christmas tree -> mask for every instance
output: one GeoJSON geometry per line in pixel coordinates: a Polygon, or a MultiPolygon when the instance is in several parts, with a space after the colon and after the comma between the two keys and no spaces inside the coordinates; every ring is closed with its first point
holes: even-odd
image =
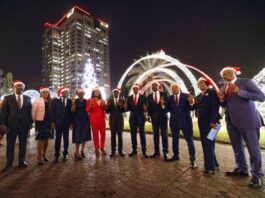
{"type": "Polygon", "coordinates": [[[89,57],[85,65],[84,70],[82,81],[83,82],[81,86],[84,90],[86,94],[85,93],[85,98],[90,98],[92,89],[98,86],[97,79],[96,75],[95,68],[90,58],[89,57]]]}

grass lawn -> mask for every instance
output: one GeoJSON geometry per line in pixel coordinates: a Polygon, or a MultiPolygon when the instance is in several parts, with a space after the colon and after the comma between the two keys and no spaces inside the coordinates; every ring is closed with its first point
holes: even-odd
{"type": "MultiPolygon", "coordinates": [[[[218,133],[216,139],[219,142],[226,143],[230,143],[230,140],[227,133],[226,128],[225,121],[223,120],[221,124],[222,126],[222,127],[218,133]]],[[[194,135],[195,139],[199,139],[200,138],[198,126],[197,121],[195,118],[193,122],[194,135]]],[[[261,130],[260,142],[261,148],[265,149],[265,127],[262,127],[261,130]]],[[[152,133],[152,128],[151,123],[147,122],[146,121],[145,128],[146,133],[152,133]]],[[[128,117],[125,117],[124,120],[124,129],[125,131],[129,131],[130,130],[128,121],[128,117]]],[[[171,136],[171,133],[169,129],[169,136],[171,136]]]]}

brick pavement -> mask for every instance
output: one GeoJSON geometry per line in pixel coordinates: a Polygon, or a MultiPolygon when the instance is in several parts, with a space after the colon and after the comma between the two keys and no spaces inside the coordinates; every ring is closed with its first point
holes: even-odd
{"type": "MultiPolygon", "coordinates": [[[[13,198],[28,198],[35,197],[42,198],[51,197],[66,198],[91,197],[95,198],[100,197],[130,198],[157,197],[165,198],[188,197],[225,197],[265,197],[265,187],[258,189],[250,189],[247,185],[250,178],[231,178],[224,175],[224,172],[234,168],[234,160],[231,145],[216,144],[217,155],[220,165],[220,170],[215,175],[207,176],[203,176],[203,162],[201,145],[199,141],[195,141],[197,162],[199,167],[193,171],[189,167],[189,160],[187,146],[183,139],[180,140],[180,161],[171,163],[165,162],[161,159],[144,159],[141,154],[140,149],[136,157],[129,158],[127,154],[125,157],[117,156],[113,158],[105,157],[98,159],[95,158],[92,141],[88,143],[86,149],[86,158],[81,161],[74,160],[74,145],[70,145],[70,156],[68,162],[61,162],[57,164],[51,161],[42,166],[38,166],[36,160],[36,143],[33,133],[28,141],[27,154],[27,160],[31,165],[25,169],[14,168],[7,174],[0,174],[0,198],[10,197],[13,198]]],[[[124,133],[124,151],[128,153],[130,150],[130,133],[124,133]]],[[[5,147],[0,147],[0,168],[3,168],[5,164],[5,147]]],[[[147,135],[148,152],[150,155],[153,151],[152,135],[147,135]]],[[[52,161],[54,148],[54,140],[51,140],[48,150],[48,156],[52,161]]],[[[110,135],[108,131],[107,137],[106,150],[110,151],[110,135]]],[[[265,151],[262,152],[263,159],[265,159],[265,151]]],[[[16,160],[13,165],[18,165],[16,160]]],[[[17,151],[15,159],[17,160],[17,151]]],[[[169,140],[171,146],[171,138],[169,140]]],[[[170,148],[170,156],[172,152],[170,148]]]]}

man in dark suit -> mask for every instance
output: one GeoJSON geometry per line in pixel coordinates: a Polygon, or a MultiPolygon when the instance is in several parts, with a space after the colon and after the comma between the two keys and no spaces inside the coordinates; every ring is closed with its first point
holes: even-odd
{"type": "Polygon", "coordinates": [[[176,84],[172,84],[171,87],[172,95],[168,97],[166,108],[167,111],[170,112],[170,125],[172,136],[172,142],[173,150],[174,154],[172,158],[167,161],[172,161],[179,160],[179,136],[180,130],[182,131],[185,139],[188,145],[188,147],[190,158],[190,165],[192,169],[196,168],[197,166],[196,162],[195,161],[195,149],[193,137],[193,128],[192,124],[191,111],[193,108],[192,106],[193,102],[193,98],[190,94],[183,93],[180,91],[180,87],[176,84]]]}
{"type": "Polygon", "coordinates": [[[133,93],[132,95],[128,97],[127,104],[127,111],[130,111],[129,123],[131,131],[132,150],[130,154],[129,155],[130,157],[135,155],[136,153],[137,155],[137,129],[139,128],[140,137],[142,149],[143,157],[148,158],[147,154],[146,153],[146,140],[144,128],[146,119],[145,114],[147,110],[146,97],[139,93],[139,88],[141,87],[137,84],[133,84],[133,93]]]}
{"type": "Polygon", "coordinates": [[[7,141],[6,154],[7,162],[5,167],[2,172],[8,171],[12,166],[14,158],[15,146],[17,135],[19,139],[19,167],[25,168],[29,165],[25,160],[26,152],[26,148],[28,133],[32,125],[31,110],[32,106],[30,97],[23,95],[23,93],[25,86],[21,81],[14,81],[14,94],[6,96],[4,99],[1,114],[0,124],[8,130],[7,135],[7,141]]]}
{"type": "Polygon", "coordinates": [[[120,97],[120,90],[121,89],[117,88],[112,91],[113,92],[113,96],[112,98],[108,100],[107,104],[106,109],[105,108],[106,113],[110,113],[109,122],[109,124],[111,132],[111,152],[110,157],[111,157],[115,156],[116,148],[116,134],[118,137],[118,147],[119,155],[121,156],[125,156],[123,152],[123,142],[122,135],[123,131],[124,123],[123,113],[127,110],[125,110],[126,107],[125,100],[120,97]]]}
{"type": "Polygon", "coordinates": [[[64,151],[63,153],[64,157],[64,161],[68,160],[68,156],[69,138],[69,131],[70,125],[72,121],[71,105],[71,101],[68,97],[69,93],[69,89],[64,87],[62,87],[58,90],[58,94],[59,98],[55,98],[52,102],[52,111],[51,116],[52,124],[52,128],[56,130],[55,149],[55,162],[59,162],[60,151],[61,143],[61,139],[63,135],[64,145],[64,151]]]}
{"type": "Polygon", "coordinates": [[[251,79],[236,78],[238,77],[235,75],[240,73],[240,67],[235,67],[230,66],[223,68],[220,74],[226,82],[226,84],[221,90],[218,94],[222,106],[226,108],[225,114],[227,125],[227,129],[230,139],[235,156],[237,167],[232,171],[228,171],[225,173],[229,176],[248,176],[248,168],[246,160],[243,139],[246,143],[249,152],[250,158],[251,170],[252,178],[249,183],[249,187],[256,188],[261,187],[263,184],[262,177],[263,179],[262,162],[261,153],[258,138],[259,140],[259,130],[262,125],[262,121],[258,111],[257,110],[255,105],[255,101],[264,102],[265,100],[265,96],[264,94],[251,79]]]}
{"type": "Polygon", "coordinates": [[[153,93],[152,93],[148,96],[147,100],[148,119],[151,118],[152,126],[153,130],[153,134],[154,148],[155,150],[151,157],[156,157],[160,156],[159,139],[159,131],[161,131],[162,141],[163,150],[164,156],[164,160],[168,160],[167,152],[168,154],[168,141],[167,126],[168,116],[167,118],[167,113],[165,110],[165,105],[167,100],[167,96],[165,92],[159,91],[159,86],[161,85],[157,82],[156,82],[152,84],[152,89],[153,93]]]}

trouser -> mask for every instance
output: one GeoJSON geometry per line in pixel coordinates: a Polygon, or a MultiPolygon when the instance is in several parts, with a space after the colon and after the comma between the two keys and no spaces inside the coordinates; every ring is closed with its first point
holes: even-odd
{"type": "Polygon", "coordinates": [[[55,148],[55,157],[59,157],[60,155],[61,141],[63,135],[64,146],[64,150],[63,155],[68,155],[69,141],[69,124],[65,123],[65,121],[63,121],[61,125],[56,125],[56,131],[55,148]]]}

